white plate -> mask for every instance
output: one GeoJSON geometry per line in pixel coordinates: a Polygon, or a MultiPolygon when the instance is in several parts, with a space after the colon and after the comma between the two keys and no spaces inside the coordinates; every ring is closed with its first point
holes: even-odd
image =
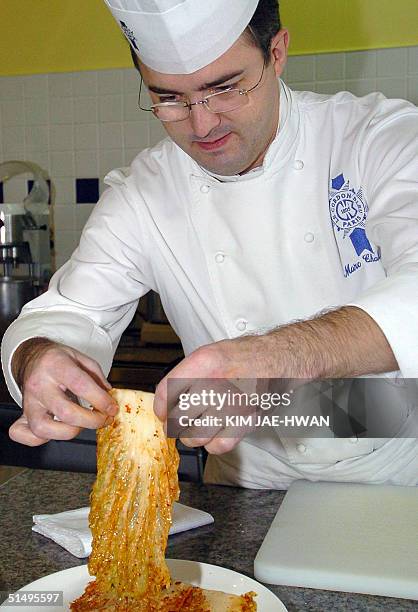
{"type": "MultiPolygon", "coordinates": [[[[258,612],[287,612],[285,607],[275,594],[257,581],[239,573],[222,567],[193,561],[174,560],[168,559],[167,563],[173,580],[180,580],[203,588],[223,591],[239,595],[249,591],[255,591],[258,595],[256,599],[258,606],[258,612]]],[[[87,565],[67,569],[41,578],[22,588],[19,592],[26,591],[64,591],[64,609],[60,606],[30,606],[30,612],[61,612],[68,609],[71,602],[82,594],[88,582],[92,579],[87,570],[87,565]]],[[[3,611],[15,612],[20,608],[2,605],[3,611]]]]}

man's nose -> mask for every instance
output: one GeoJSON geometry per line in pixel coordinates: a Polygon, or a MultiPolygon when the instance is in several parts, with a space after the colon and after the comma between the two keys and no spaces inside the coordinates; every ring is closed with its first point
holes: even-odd
{"type": "Polygon", "coordinates": [[[202,138],[206,137],[212,130],[220,125],[221,120],[219,115],[210,111],[205,104],[199,103],[201,104],[194,104],[191,108],[190,120],[195,136],[202,138]]]}

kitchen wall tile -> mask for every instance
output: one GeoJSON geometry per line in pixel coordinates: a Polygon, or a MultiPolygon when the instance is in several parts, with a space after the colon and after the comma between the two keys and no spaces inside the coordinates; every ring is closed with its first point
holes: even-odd
{"type": "Polygon", "coordinates": [[[132,148],[125,148],[124,153],[124,162],[125,166],[129,166],[132,162],[134,158],[138,155],[139,151],[136,147],[132,148]]]}
{"type": "Polygon", "coordinates": [[[17,100],[22,99],[23,95],[23,81],[21,77],[1,77],[0,100],[17,100]]]}
{"type": "Polygon", "coordinates": [[[21,203],[27,195],[27,187],[26,180],[20,177],[15,177],[4,183],[3,184],[3,197],[5,203],[21,203]]]}
{"type": "Polygon", "coordinates": [[[69,258],[75,249],[77,245],[77,241],[76,236],[74,231],[70,230],[56,230],[54,238],[55,238],[55,249],[57,257],[69,259],[69,258]]]}
{"type": "Polygon", "coordinates": [[[407,68],[408,74],[418,74],[418,46],[414,47],[410,47],[408,50],[408,66],[407,68]]]}
{"type": "Polygon", "coordinates": [[[49,135],[50,151],[73,151],[74,147],[74,137],[72,125],[51,125],[49,135]]]}
{"type": "Polygon", "coordinates": [[[81,124],[79,125],[75,125],[74,129],[75,143],[75,150],[89,150],[98,148],[98,124],[81,124]]]}
{"type": "Polygon", "coordinates": [[[20,126],[25,125],[25,120],[24,107],[23,100],[16,101],[5,101],[1,103],[2,123],[8,126],[20,126]]]}
{"type": "Polygon", "coordinates": [[[73,93],[75,97],[79,97],[88,96],[86,97],[96,96],[98,92],[98,76],[97,72],[93,71],[88,71],[82,72],[73,73],[72,76],[73,93]]]}
{"type": "Polygon", "coordinates": [[[138,72],[135,68],[123,70],[123,93],[134,93],[138,94],[140,82],[140,76],[138,72]]]}
{"type": "Polygon", "coordinates": [[[409,77],[407,81],[407,98],[416,105],[418,106],[418,76],[414,77],[409,77]]]}
{"type": "Polygon", "coordinates": [[[70,231],[74,232],[76,228],[75,213],[76,207],[74,203],[70,205],[55,205],[53,211],[53,215],[54,221],[55,231],[70,231]]]}
{"type": "Polygon", "coordinates": [[[94,177],[98,176],[98,155],[97,150],[84,150],[82,151],[76,151],[75,154],[76,172],[75,177],[85,178],[94,177]]]}
{"type": "Polygon", "coordinates": [[[51,166],[49,150],[27,150],[25,156],[24,156],[41,167],[51,174],[50,169],[51,166]]]}
{"type": "Polygon", "coordinates": [[[48,81],[49,97],[71,97],[73,94],[72,75],[68,73],[59,73],[57,74],[53,73],[48,75],[48,81]]]}
{"type": "Polygon", "coordinates": [[[315,87],[315,83],[313,82],[298,82],[294,83],[290,81],[287,81],[287,83],[291,88],[292,89],[296,91],[314,91],[315,87]]]}
{"type": "Polygon", "coordinates": [[[345,89],[345,81],[330,81],[326,82],[320,82],[316,83],[315,90],[317,93],[324,94],[335,94],[345,89]]]}
{"type": "Polygon", "coordinates": [[[76,215],[75,219],[76,223],[76,229],[79,233],[83,229],[94,208],[95,204],[91,204],[85,203],[86,204],[76,206],[76,215]]]}
{"type": "Polygon", "coordinates": [[[123,91],[123,72],[125,71],[118,69],[120,70],[102,70],[98,72],[98,92],[100,97],[107,94],[121,94],[123,91]]]}
{"type": "Polygon", "coordinates": [[[96,203],[99,198],[99,178],[76,178],[76,200],[77,204],[90,203],[96,203]]]}
{"type": "Polygon", "coordinates": [[[113,169],[125,166],[124,165],[124,152],[122,148],[118,149],[99,150],[99,175],[101,179],[109,172],[113,169]]]}
{"type": "Polygon", "coordinates": [[[104,95],[100,96],[99,103],[99,120],[102,122],[121,122],[123,118],[123,99],[122,95],[104,95]]]}
{"type": "Polygon", "coordinates": [[[48,94],[48,76],[45,74],[41,74],[37,75],[30,75],[23,77],[23,81],[24,95],[25,98],[47,98],[48,94]]]}
{"type": "Polygon", "coordinates": [[[51,151],[50,156],[50,174],[53,179],[57,177],[61,178],[66,177],[73,177],[75,176],[74,172],[75,168],[74,159],[74,153],[70,151],[63,152],[55,151],[51,151]]]}
{"type": "Polygon", "coordinates": [[[333,81],[345,79],[345,53],[332,53],[330,54],[322,54],[315,56],[315,77],[317,81],[333,81]]]}
{"type": "Polygon", "coordinates": [[[357,80],[376,77],[377,69],[377,56],[376,51],[361,51],[357,52],[352,52],[346,53],[346,78],[349,79],[357,80]]]}
{"type": "MultiPolygon", "coordinates": [[[[63,250],[58,249],[57,263],[62,263],[70,255],[93,204],[75,205],[75,178],[95,178],[100,194],[107,188],[102,179],[107,170],[129,164],[140,151],[166,137],[165,127],[149,113],[141,112],[137,105],[140,77],[134,68],[124,69],[0,78],[0,160],[13,159],[30,159],[48,171],[53,180],[56,206],[74,208],[74,218],[71,212],[60,211],[60,231],[57,241],[64,240],[63,250]]],[[[332,93],[346,89],[357,95],[363,95],[380,88],[386,95],[398,97],[404,95],[418,104],[418,46],[409,48],[291,57],[283,77],[294,89],[332,93]]],[[[25,194],[24,182],[14,195],[20,202],[25,194]]],[[[144,104],[150,104],[148,92],[144,88],[144,104]]]]}
{"type": "Polygon", "coordinates": [[[156,144],[163,139],[167,138],[168,135],[162,123],[156,120],[149,123],[149,145],[152,146],[156,144]]]}
{"type": "Polygon", "coordinates": [[[87,97],[83,98],[81,97],[76,99],[75,97],[74,102],[75,122],[80,124],[91,123],[98,123],[98,99],[95,97],[87,97]]]}
{"type": "Polygon", "coordinates": [[[101,150],[106,149],[123,148],[123,141],[122,124],[118,122],[114,123],[102,123],[99,128],[99,147],[101,150]]]}
{"type": "Polygon", "coordinates": [[[3,150],[6,154],[6,151],[17,151],[24,148],[24,128],[21,126],[8,126],[3,127],[2,134],[2,138],[3,150]]]}
{"type": "Polygon", "coordinates": [[[101,197],[103,193],[106,189],[109,189],[109,187],[104,181],[105,176],[101,177],[100,176],[99,187],[99,196],[101,197]]]}
{"type": "Polygon", "coordinates": [[[138,152],[145,148],[149,146],[150,140],[150,133],[149,131],[150,127],[148,123],[138,121],[136,122],[126,122],[124,125],[124,141],[125,147],[130,148],[137,148],[138,152]]]}
{"type": "Polygon", "coordinates": [[[3,184],[1,181],[0,186],[0,204],[3,204],[4,202],[4,197],[3,184]]]}
{"type": "Polygon", "coordinates": [[[49,101],[41,98],[32,98],[24,100],[25,115],[25,119],[26,125],[45,125],[49,123],[49,101]]]}
{"type": "Polygon", "coordinates": [[[41,151],[49,149],[49,132],[47,126],[30,126],[25,128],[24,134],[25,142],[25,147],[27,154],[28,154],[34,151],[41,151]]]}
{"type": "Polygon", "coordinates": [[[287,80],[288,74],[288,68],[287,64],[286,64],[281,74],[281,78],[285,81],[287,80]]]}
{"type": "Polygon", "coordinates": [[[142,121],[147,122],[151,114],[141,110],[138,106],[138,93],[132,93],[124,96],[123,120],[126,122],[129,121],[142,121]]]}
{"type": "Polygon", "coordinates": [[[377,77],[399,77],[399,75],[406,74],[407,60],[407,48],[400,48],[398,49],[379,49],[377,52],[377,77]]]}
{"type": "Polygon", "coordinates": [[[52,181],[53,201],[58,205],[63,205],[67,206],[75,203],[75,182],[73,178],[56,178],[52,181]]]}
{"type": "Polygon", "coordinates": [[[51,99],[49,104],[50,122],[53,124],[68,124],[74,122],[74,111],[73,98],[70,97],[66,98],[60,98],[56,97],[51,99]]]}
{"type": "MultiPolygon", "coordinates": [[[[68,260],[70,257],[71,256],[62,255],[55,253],[55,264],[54,271],[56,271],[60,269],[68,260]]],[[[56,238],[55,237],[55,242],[57,242],[56,238]]]]}
{"type": "Polygon", "coordinates": [[[287,73],[286,77],[283,75],[289,82],[305,82],[314,80],[315,64],[314,56],[310,55],[305,56],[293,56],[288,58],[287,69],[287,73]]]}
{"type": "Polygon", "coordinates": [[[346,90],[352,93],[356,96],[361,97],[366,95],[372,92],[376,91],[376,79],[360,79],[356,80],[346,80],[345,84],[346,86],[346,90]]]}
{"type": "Polygon", "coordinates": [[[376,82],[376,86],[378,91],[382,92],[386,97],[391,98],[406,98],[406,78],[378,78],[376,82]]]}

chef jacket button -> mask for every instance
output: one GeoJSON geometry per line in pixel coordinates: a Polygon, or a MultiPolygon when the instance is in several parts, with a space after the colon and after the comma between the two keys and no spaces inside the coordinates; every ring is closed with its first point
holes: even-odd
{"type": "Polygon", "coordinates": [[[313,233],[309,232],[305,234],[304,239],[307,243],[312,243],[314,241],[315,237],[313,233]]]}
{"type": "Polygon", "coordinates": [[[354,436],[356,437],[353,437],[349,438],[350,443],[354,444],[358,443],[359,439],[358,441],[358,437],[354,436]]]}
{"type": "Polygon", "coordinates": [[[222,252],[218,252],[217,254],[216,252],[215,259],[216,263],[220,264],[224,262],[225,258],[225,254],[222,252]]]}
{"type": "Polygon", "coordinates": [[[236,328],[240,331],[245,331],[247,327],[247,321],[243,320],[245,319],[241,319],[236,322],[236,328]]]}
{"type": "Polygon", "coordinates": [[[201,192],[205,194],[209,192],[210,190],[210,186],[208,185],[202,185],[200,189],[201,192]]]}
{"type": "Polygon", "coordinates": [[[297,170],[302,170],[304,167],[304,162],[301,160],[295,160],[294,164],[294,168],[297,170]]]}
{"type": "Polygon", "coordinates": [[[307,448],[304,443],[298,443],[296,446],[297,451],[302,454],[306,452],[307,448]]]}

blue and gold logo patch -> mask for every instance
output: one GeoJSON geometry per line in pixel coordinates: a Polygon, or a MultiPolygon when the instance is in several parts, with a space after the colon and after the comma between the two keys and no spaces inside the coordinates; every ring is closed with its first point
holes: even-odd
{"type": "Polygon", "coordinates": [[[329,205],[330,215],[336,237],[342,248],[351,243],[351,249],[341,248],[340,252],[346,261],[342,261],[344,269],[344,275],[347,277],[362,267],[362,261],[369,263],[380,260],[381,256],[378,248],[372,246],[366,234],[366,223],[368,208],[361,186],[357,191],[350,187],[349,181],[345,179],[343,173],[332,179],[329,195],[329,205]]]}

